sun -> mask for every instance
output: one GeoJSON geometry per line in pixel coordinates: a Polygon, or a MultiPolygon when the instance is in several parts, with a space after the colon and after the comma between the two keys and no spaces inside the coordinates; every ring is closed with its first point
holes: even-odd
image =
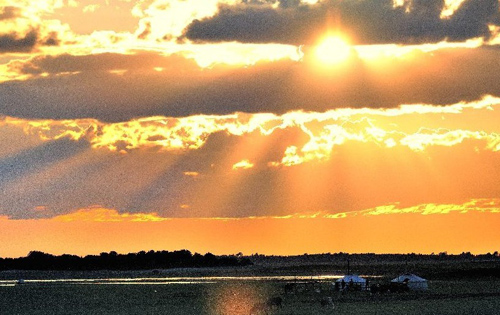
{"type": "Polygon", "coordinates": [[[322,63],[328,65],[334,65],[342,62],[346,60],[350,57],[351,53],[351,47],[344,39],[339,36],[328,36],[316,47],[315,52],[316,58],[322,63]]]}

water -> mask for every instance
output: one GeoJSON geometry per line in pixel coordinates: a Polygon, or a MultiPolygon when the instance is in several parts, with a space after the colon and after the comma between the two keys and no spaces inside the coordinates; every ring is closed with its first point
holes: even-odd
{"type": "Polygon", "coordinates": [[[99,278],[77,279],[24,279],[21,284],[19,280],[0,280],[0,287],[13,287],[17,285],[40,285],[49,284],[58,285],[56,284],[73,285],[150,285],[193,284],[214,283],[238,281],[279,281],[290,282],[333,281],[341,277],[341,275],[331,275],[303,276],[297,276],[216,276],[194,277],[170,277],[144,278],[140,277],[136,278],[99,278]]]}

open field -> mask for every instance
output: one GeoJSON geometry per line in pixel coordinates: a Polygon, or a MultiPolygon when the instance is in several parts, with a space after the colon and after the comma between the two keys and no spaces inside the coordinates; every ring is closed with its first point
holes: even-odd
{"type": "MultiPolygon", "coordinates": [[[[500,314],[500,278],[497,274],[498,263],[463,263],[443,264],[436,263],[419,265],[420,270],[429,280],[429,292],[390,293],[373,295],[368,292],[352,292],[343,294],[333,290],[332,278],[336,274],[326,266],[281,267],[257,266],[239,269],[177,270],[113,272],[87,272],[71,274],[67,273],[52,274],[54,279],[49,279],[50,273],[38,273],[40,280],[32,280],[28,277],[25,284],[15,285],[14,277],[21,274],[34,276],[37,272],[0,272],[0,302],[0,314],[154,314],[187,315],[203,314],[212,315],[249,315],[253,306],[270,298],[280,296],[283,300],[283,308],[273,307],[266,314],[286,315],[343,314],[495,314],[500,314]],[[297,281],[297,291],[285,295],[284,284],[297,281]],[[320,301],[326,297],[332,297],[335,307],[321,305],[320,301]],[[271,277],[263,277],[266,273],[271,277]]],[[[393,273],[381,274],[371,274],[370,283],[387,281],[393,273]]],[[[255,311],[255,315],[264,315],[265,311],[255,311]]],[[[377,267],[365,265],[359,269],[377,267]]],[[[388,265],[388,271],[398,267],[388,265]]]]}
{"type": "Polygon", "coordinates": [[[373,296],[366,292],[355,292],[344,295],[333,292],[328,282],[316,284],[322,289],[321,293],[306,292],[284,295],[282,289],[283,281],[228,281],[212,283],[172,284],[79,284],[29,284],[10,287],[0,287],[0,314],[170,314],[174,315],[207,314],[235,315],[242,314],[250,314],[250,310],[254,304],[264,301],[268,296],[283,296],[283,308],[273,308],[268,314],[293,314],[297,315],[320,314],[498,314],[500,308],[500,280],[490,280],[475,283],[479,290],[474,289],[467,281],[439,281],[431,282],[431,291],[423,293],[404,293],[373,296]],[[333,296],[335,308],[321,306],[320,302],[321,296],[333,296]]]}

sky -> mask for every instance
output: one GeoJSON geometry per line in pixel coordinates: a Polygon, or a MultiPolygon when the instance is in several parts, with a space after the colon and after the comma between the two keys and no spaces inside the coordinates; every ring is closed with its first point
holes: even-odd
{"type": "Polygon", "coordinates": [[[0,257],[20,257],[35,249],[54,254],[97,254],[104,251],[177,250],[220,254],[253,253],[286,255],[335,252],[378,253],[498,252],[500,213],[500,17],[498,0],[17,0],[0,0],[0,244],[0,257]]]}

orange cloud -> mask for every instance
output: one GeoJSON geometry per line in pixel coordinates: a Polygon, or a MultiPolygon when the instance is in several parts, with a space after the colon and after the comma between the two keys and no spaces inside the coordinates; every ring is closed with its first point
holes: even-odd
{"type": "Polygon", "coordinates": [[[159,222],[164,221],[169,219],[160,217],[155,213],[143,214],[145,213],[119,213],[117,210],[98,207],[94,207],[87,209],[80,209],[75,212],[63,215],[57,216],[51,219],[59,222],[71,222],[75,221],[84,222],[159,222]]]}
{"type": "Polygon", "coordinates": [[[369,217],[375,216],[407,214],[430,215],[439,215],[457,213],[463,214],[475,212],[496,214],[500,213],[500,198],[482,198],[478,199],[472,199],[461,204],[434,204],[436,203],[423,204],[407,207],[400,207],[400,203],[397,203],[375,207],[375,208],[356,211],[333,213],[320,212],[312,213],[300,213],[283,216],[274,216],[273,219],[313,219],[317,218],[330,219],[342,219],[363,216],[369,217]]]}
{"type": "MultiPolygon", "coordinates": [[[[126,122],[112,123],[105,123],[92,119],[62,120],[26,120],[9,117],[4,118],[0,124],[16,126],[23,129],[26,134],[36,136],[45,141],[69,138],[75,141],[85,140],[89,142],[93,148],[125,153],[132,150],[154,148],[161,151],[174,151],[196,150],[202,148],[209,137],[220,132],[233,136],[242,136],[257,132],[262,136],[269,136],[278,130],[282,131],[299,130],[307,140],[304,144],[295,143],[287,147],[281,160],[270,162],[272,166],[291,166],[313,161],[324,161],[329,159],[336,146],[340,146],[349,141],[365,143],[371,142],[383,147],[405,146],[415,151],[422,151],[431,146],[455,146],[467,140],[481,141],[483,145],[480,150],[500,151],[500,129],[492,124],[486,130],[476,129],[469,129],[476,119],[476,115],[489,116],[490,121],[495,117],[500,119],[499,112],[496,108],[500,103],[500,99],[489,95],[478,101],[444,106],[435,106],[422,104],[404,105],[394,109],[345,109],[331,110],[323,113],[313,112],[290,112],[282,115],[262,114],[202,115],[178,118],[160,117],[140,118],[126,122]],[[430,127],[424,127],[412,114],[426,117],[425,123],[430,127]],[[449,126],[445,127],[449,120],[449,126]]],[[[243,167],[244,159],[239,164],[235,164],[234,169],[243,167]]],[[[250,167],[251,163],[246,160],[245,167],[250,167]]]]}
{"type": "Polygon", "coordinates": [[[400,143],[407,146],[416,151],[423,151],[428,146],[453,146],[462,142],[467,139],[486,140],[486,148],[487,148],[493,151],[498,151],[500,142],[500,134],[494,133],[490,134],[480,131],[456,130],[422,130],[421,132],[404,136],[400,141],[400,143]]]}
{"type": "Polygon", "coordinates": [[[460,7],[466,0],[445,0],[444,2],[444,6],[440,17],[443,19],[450,18],[455,12],[455,11],[459,9],[460,7]]]}
{"type": "MultiPolygon", "coordinates": [[[[333,214],[320,212],[314,213],[300,213],[283,216],[265,216],[242,218],[199,218],[195,220],[210,220],[239,221],[249,219],[254,220],[277,219],[342,219],[360,216],[372,216],[406,214],[433,215],[439,215],[457,213],[465,214],[471,212],[490,213],[495,214],[500,213],[500,198],[480,198],[478,199],[472,199],[461,204],[438,204],[432,203],[406,207],[399,207],[399,203],[380,206],[374,208],[359,211],[343,212],[333,214]]],[[[159,222],[171,220],[180,220],[160,216],[156,213],[121,213],[114,209],[110,209],[97,206],[93,206],[85,209],[80,209],[70,213],[53,217],[49,220],[60,222],[159,222]]],[[[179,206],[183,209],[188,209],[191,207],[185,203],[179,206]]],[[[37,207],[36,211],[43,211],[46,207],[37,207]]],[[[6,216],[0,217],[0,219],[9,220],[6,216]]]]}
{"type": "MultiPolygon", "coordinates": [[[[409,207],[401,208],[398,203],[390,205],[381,206],[371,209],[346,213],[343,213],[341,217],[344,218],[350,216],[355,216],[359,215],[366,216],[391,215],[396,214],[418,214],[425,215],[458,213],[479,212],[496,213],[500,213],[500,198],[483,198],[479,199],[473,199],[463,203],[464,204],[423,204],[409,207]]],[[[338,214],[333,215],[325,215],[326,218],[339,218],[338,214]]]]}
{"type": "Polygon", "coordinates": [[[233,170],[244,169],[248,169],[254,167],[254,164],[249,161],[250,160],[244,159],[234,164],[232,168],[233,170]]]}

